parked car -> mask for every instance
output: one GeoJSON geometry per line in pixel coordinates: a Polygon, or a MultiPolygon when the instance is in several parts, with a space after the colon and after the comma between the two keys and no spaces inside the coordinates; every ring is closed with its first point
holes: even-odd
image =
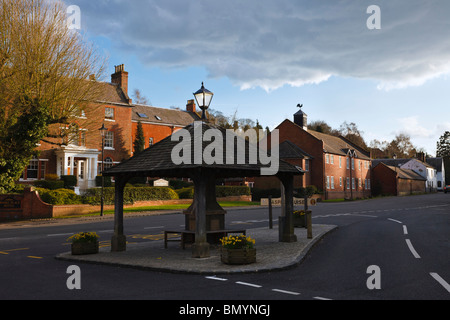
{"type": "Polygon", "coordinates": [[[443,192],[444,190],[444,193],[450,192],[450,185],[444,185],[443,192]]]}

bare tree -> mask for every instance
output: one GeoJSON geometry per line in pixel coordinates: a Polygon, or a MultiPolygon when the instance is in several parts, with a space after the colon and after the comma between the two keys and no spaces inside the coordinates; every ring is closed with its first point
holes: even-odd
{"type": "MultiPolygon", "coordinates": [[[[48,124],[63,124],[56,128],[68,128],[80,114],[84,113],[88,103],[94,101],[98,96],[101,90],[92,79],[101,79],[104,75],[106,61],[103,57],[96,53],[95,49],[83,38],[82,34],[67,27],[67,18],[66,9],[61,2],[51,2],[44,0],[0,0],[0,85],[4,90],[0,90],[0,101],[5,115],[9,117],[15,114],[19,114],[24,111],[12,107],[11,102],[31,97],[42,103],[46,103],[49,108],[49,115],[48,124]]],[[[65,136],[69,135],[66,129],[49,131],[49,136],[65,136]]]]}
{"type": "Polygon", "coordinates": [[[94,79],[102,79],[106,62],[84,38],[81,33],[68,29],[66,7],[59,1],[37,0],[0,0],[0,191],[8,190],[35,153],[36,144],[40,141],[46,141],[53,144],[60,145],[67,142],[68,138],[81,127],[87,130],[93,121],[88,116],[84,117],[88,111],[92,113],[101,106],[90,102],[97,100],[102,88],[94,79]]]}

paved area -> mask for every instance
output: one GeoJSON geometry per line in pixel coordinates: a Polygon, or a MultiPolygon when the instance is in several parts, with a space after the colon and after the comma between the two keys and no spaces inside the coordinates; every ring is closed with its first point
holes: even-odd
{"type": "Polygon", "coordinates": [[[100,248],[100,252],[94,255],[74,256],[69,252],[60,254],[55,258],[80,263],[93,263],[136,268],[167,272],[218,275],[219,274],[260,272],[278,270],[291,267],[301,262],[308,252],[323,236],[338,227],[331,225],[313,225],[313,239],[307,239],[306,228],[295,228],[298,241],[294,243],[278,243],[278,229],[275,225],[273,229],[266,228],[248,229],[246,234],[256,240],[257,260],[254,264],[234,266],[223,264],[220,260],[220,247],[211,247],[209,258],[199,259],[192,258],[190,246],[182,250],[178,242],[169,242],[168,249],[164,249],[164,240],[141,243],[128,244],[126,252],[110,252],[110,248],[100,248]]]}

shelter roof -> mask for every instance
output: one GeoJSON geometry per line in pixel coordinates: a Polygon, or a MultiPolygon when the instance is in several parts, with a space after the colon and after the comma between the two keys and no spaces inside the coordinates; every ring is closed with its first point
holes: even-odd
{"type": "Polygon", "coordinates": [[[274,161],[279,161],[278,173],[295,175],[302,174],[301,169],[284,161],[271,157],[272,163],[264,164],[256,154],[256,163],[249,161],[249,155],[257,148],[246,140],[222,128],[200,121],[196,121],[170,136],[164,139],[129,159],[105,171],[103,175],[110,176],[127,175],[131,176],[176,177],[190,177],[199,169],[207,169],[214,170],[217,177],[244,177],[261,176],[261,168],[269,168],[274,161]],[[216,156],[211,149],[218,153],[215,163],[206,163],[203,155],[201,161],[195,161],[201,150],[201,154],[210,154],[216,156]],[[244,164],[240,164],[241,155],[237,152],[240,142],[244,146],[245,158],[244,164]],[[174,151],[176,157],[189,159],[187,161],[174,164],[173,155],[174,151]],[[199,135],[204,136],[206,132],[211,129],[208,133],[212,135],[212,139],[198,139],[199,135]],[[233,158],[227,158],[227,147],[231,150],[230,143],[234,151],[233,158]],[[190,152],[190,157],[183,152],[190,152]],[[233,139],[227,138],[228,133],[233,139]],[[223,150],[221,157],[219,150],[223,150]]]}

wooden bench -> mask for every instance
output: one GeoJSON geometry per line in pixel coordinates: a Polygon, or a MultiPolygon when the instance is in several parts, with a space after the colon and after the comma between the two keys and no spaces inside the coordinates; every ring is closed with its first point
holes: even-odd
{"type": "MultiPolygon", "coordinates": [[[[166,249],[168,247],[166,243],[176,241],[181,241],[181,246],[183,250],[185,249],[185,245],[188,239],[191,239],[192,244],[195,240],[195,231],[183,230],[165,230],[164,233],[164,245],[166,249]],[[169,239],[168,236],[170,234],[180,234],[180,238],[178,239],[169,239]]],[[[213,234],[222,237],[228,236],[228,234],[238,233],[246,235],[246,231],[247,230],[244,229],[240,230],[224,230],[206,231],[207,235],[213,234]]]]}

